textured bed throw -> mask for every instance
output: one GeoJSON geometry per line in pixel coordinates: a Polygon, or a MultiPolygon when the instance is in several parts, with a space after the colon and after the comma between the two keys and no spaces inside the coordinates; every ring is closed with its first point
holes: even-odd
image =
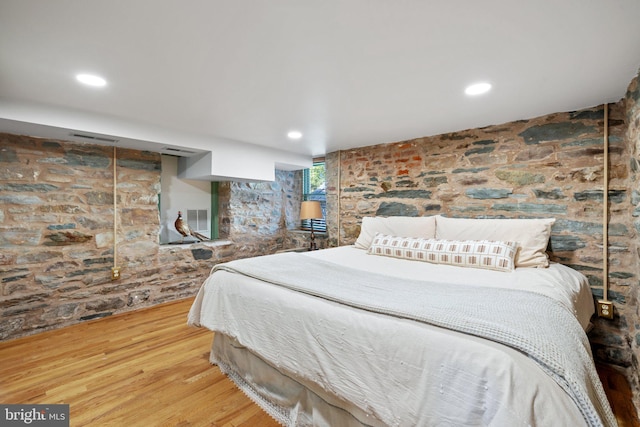
{"type": "MultiPolygon", "coordinates": [[[[589,426],[613,426],[617,425],[594,366],[587,337],[573,314],[559,303],[543,295],[519,290],[483,288],[481,292],[469,285],[447,285],[426,281],[401,281],[393,277],[369,273],[295,253],[273,255],[237,260],[216,266],[212,271],[223,270],[251,277],[294,290],[361,309],[422,322],[491,340],[509,346],[526,354],[533,360],[565,390],[576,404],[589,426]]],[[[200,325],[200,313],[192,310],[188,322],[193,325],[200,325]]]]}

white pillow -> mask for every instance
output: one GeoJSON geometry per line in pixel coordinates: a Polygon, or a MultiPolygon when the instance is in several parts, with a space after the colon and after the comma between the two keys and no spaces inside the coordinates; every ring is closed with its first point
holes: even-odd
{"type": "Polygon", "coordinates": [[[435,238],[436,226],[435,216],[419,217],[412,217],[394,216],[392,217],[363,217],[362,221],[360,234],[355,243],[356,247],[362,249],[368,249],[375,236],[378,232],[389,235],[405,237],[412,237],[435,238]]]}
{"type": "Polygon", "coordinates": [[[518,243],[518,251],[515,258],[515,267],[548,267],[549,263],[548,256],[546,252],[551,232],[551,228],[556,220],[552,218],[544,219],[481,219],[449,218],[438,215],[436,219],[436,238],[450,240],[481,240],[512,241],[518,243]]]}
{"type": "Polygon", "coordinates": [[[415,238],[391,236],[377,233],[369,249],[368,254],[387,256],[439,264],[444,264],[456,266],[488,269],[500,271],[513,271],[515,265],[514,260],[517,249],[517,242],[490,241],[486,240],[478,241],[471,240],[461,241],[415,238]]]}

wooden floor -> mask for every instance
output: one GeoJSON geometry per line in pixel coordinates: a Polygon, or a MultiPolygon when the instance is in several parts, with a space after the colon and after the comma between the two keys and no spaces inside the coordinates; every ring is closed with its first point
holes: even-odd
{"type": "Polygon", "coordinates": [[[604,365],[597,365],[598,373],[612,407],[612,409],[618,421],[619,427],[639,427],[640,423],[634,406],[632,402],[632,393],[628,383],[624,376],[618,371],[612,367],[604,365]]]}
{"type": "MultiPolygon", "coordinates": [[[[275,426],[279,425],[236,388],[234,384],[207,361],[213,333],[205,329],[190,328],[186,324],[186,315],[193,300],[189,299],[85,323],[0,344],[0,403],[39,404],[65,403],[70,405],[70,426],[275,426]]],[[[599,366],[599,372],[621,427],[640,426],[631,399],[628,384],[616,370],[599,366]]]]}
{"type": "Polygon", "coordinates": [[[70,405],[70,426],[275,426],[279,425],[248,398],[207,359],[213,335],[209,330],[187,327],[186,321],[191,299],[84,323],[0,344],[0,403],[41,404],[65,403],[70,405]]]}

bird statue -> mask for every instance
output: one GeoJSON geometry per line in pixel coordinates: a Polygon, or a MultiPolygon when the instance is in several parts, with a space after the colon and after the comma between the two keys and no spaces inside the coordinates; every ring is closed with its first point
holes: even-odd
{"type": "Polygon", "coordinates": [[[191,236],[195,238],[199,241],[211,240],[203,235],[191,229],[191,227],[183,220],[182,215],[180,210],[178,216],[174,224],[176,229],[183,237],[181,242],[183,242],[185,237],[191,236]]]}

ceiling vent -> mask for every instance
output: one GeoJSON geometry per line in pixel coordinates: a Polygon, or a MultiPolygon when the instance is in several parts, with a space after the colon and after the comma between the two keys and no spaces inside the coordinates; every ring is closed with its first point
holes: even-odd
{"type": "Polygon", "coordinates": [[[70,136],[78,138],[80,138],[93,141],[111,143],[116,143],[120,140],[107,137],[78,133],[71,133],[70,136]]]}
{"type": "Polygon", "coordinates": [[[167,152],[173,153],[188,154],[196,154],[194,153],[196,152],[183,149],[174,148],[170,147],[164,147],[163,150],[167,152]]]}

